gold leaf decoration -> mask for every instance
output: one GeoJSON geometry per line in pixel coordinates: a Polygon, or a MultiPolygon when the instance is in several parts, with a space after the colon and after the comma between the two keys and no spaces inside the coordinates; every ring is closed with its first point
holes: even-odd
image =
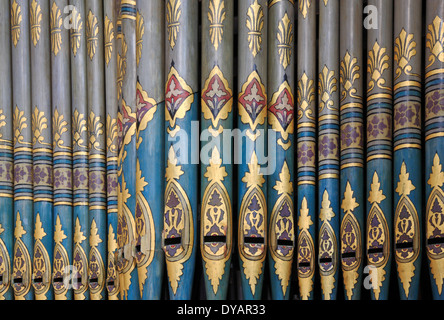
{"type": "Polygon", "coordinates": [[[107,66],[108,66],[112,58],[113,47],[114,33],[114,26],[112,21],[106,15],[105,19],[104,30],[104,37],[105,47],[104,45],[105,51],[105,61],[107,66]]]}
{"type": "Polygon", "coordinates": [[[40,112],[38,108],[36,106],[33,113],[31,121],[32,125],[33,137],[33,145],[35,145],[38,143],[42,145],[50,145],[49,143],[45,143],[44,140],[43,131],[48,128],[48,122],[44,112],[40,112]]]}
{"type": "Polygon", "coordinates": [[[325,64],[322,71],[319,75],[319,82],[318,91],[320,99],[319,108],[319,113],[323,112],[325,108],[331,111],[338,111],[334,109],[333,93],[337,91],[337,80],[335,76],[335,72],[333,70],[329,70],[325,64]]]}
{"type": "MultiPolygon", "coordinates": [[[[6,115],[4,113],[3,109],[0,109],[0,128],[2,128],[6,126],[6,115]]],[[[3,133],[0,132],[0,139],[3,138],[3,133]]]]}
{"type": "Polygon", "coordinates": [[[304,73],[298,83],[298,94],[297,98],[298,102],[298,119],[300,120],[305,116],[311,120],[315,120],[313,113],[313,109],[309,108],[311,104],[315,101],[315,94],[314,81],[309,79],[306,73],[304,73]]]}
{"type": "Polygon", "coordinates": [[[82,34],[81,32],[83,28],[83,21],[81,15],[78,11],[76,7],[74,7],[71,14],[73,20],[70,20],[72,27],[70,31],[71,41],[71,47],[74,57],[76,57],[78,51],[81,45],[81,40],[82,34]]]}
{"type": "Polygon", "coordinates": [[[286,12],[284,16],[279,23],[278,28],[277,38],[278,42],[278,51],[280,59],[280,62],[284,69],[287,69],[288,65],[289,65],[292,53],[293,41],[293,25],[287,13],[286,12]]]}
{"type": "Polygon", "coordinates": [[[83,133],[87,131],[87,122],[85,119],[84,115],[79,113],[80,112],[76,109],[75,109],[72,116],[72,124],[73,140],[73,144],[76,145],[81,148],[86,148],[88,147],[84,144],[83,133]]]}
{"type": "Polygon", "coordinates": [[[21,9],[16,0],[14,0],[14,1],[11,6],[11,32],[12,42],[14,45],[16,47],[20,39],[21,31],[22,14],[21,9]]]}
{"type": "Polygon", "coordinates": [[[308,11],[310,9],[311,5],[311,0],[299,0],[299,9],[304,19],[307,17],[308,11]]]}
{"type": "Polygon", "coordinates": [[[210,0],[209,6],[208,19],[210,23],[209,31],[211,43],[212,43],[217,51],[220,43],[221,43],[224,31],[224,27],[223,23],[226,19],[225,0],[210,0]]]}
{"type": "Polygon", "coordinates": [[[62,43],[62,23],[63,25],[62,15],[60,10],[55,2],[53,2],[50,15],[51,40],[51,48],[54,55],[57,56],[61,49],[62,43]]]}
{"type": "Polygon", "coordinates": [[[136,21],[136,56],[137,66],[139,66],[140,60],[142,56],[143,42],[143,37],[145,33],[144,17],[137,10],[136,21]]]}
{"type": "Polygon", "coordinates": [[[94,58],[98,44],[99,39],[98,38],[99,30],[99,26],[97,17],[93,14],[91,10],[90,10],[87,17],[86,26],[87,51],[90,59],[91,61],[94,58]]]}
{"type": "Polygon", "coordinates": [[[340,65],[340,82],[342,87],[341,90],[341,101],[344,101],[347,97],[360,99],[362,98],[356,95],[357,89],[353,87],[356,80],[360,79],[360,68],[358,64],[358,61],[356,57],[352,58],[349,52],[347,51],[340,65]]]}
{"type": "Polygon", "coordinates": [[[68,123],[64,118],[64,116],[60,114],[57,108],[56,108],[53,115],[53,134],[54,138],[53,142],[54,148],[59,147],[57,148],[68,150],[71,148],[64,146],[63,134],[67,132],[68,132],[68,123]]]}
{"type": "Polygon", "coordinates": [[[119,101],[122,96],[122,91],[123,81],[126,74],[127,62],[127,55],[128,47],[124,37],[120,37],[120,40],[122,45],[122,49],[121,53],[118,53],[117,58],[117,97],[119,101]]]}
{"type": "Polygon", "coordinates": [[[20,110],[16,105],[13,116],[14,139],[14,145],[21,144],[29,144],[24,141],[24,137],[22,133],[24,129],[28,128],[28,124],[27,121],[28,121],[24,114],[24,111],[20,111],[20,110]]]}
{"type": "Polygon", "coordinates": [[[166,16],[167,22],[168,38],[169,44],[170,42],[171,49],[174,49],[177,39],[180,28],[180,18],[182,14],[181,5],[181,0],[168,0],[166,7],[167,12],[166,16]]]}
{"type": "Polygon", "coordinates": [[[116,153],[118,152],[117,148],[118,128],[117,123],[117,119],[113,119],[112,120],[111,115],[108,114],[107,118],[107,122],[106,126],[107,130],[107,148],[110,153],[116,153]]]}
{"type": "Polygon", "coordinates": [[[437,58],[441,63],[444,63],[444,22],[440,17],[436,16],[432,23],[427,27],[426,43],[426,47],[430,50],[431,54],[429,57],[429,63],[426,68],[430,67],[434,64],[437,58]]]}
{"type": "Polygon", "coordinates": [[[91,112],[89,118],[89,128],[90,132],[89,141],[89,148],[90,150],[94,149],[97,151],[103,151],[103,146],[100,145],[99,137],[104,134],[104,125],[101,121],[100,117],[95,115],[94,112],[91,112]]]}
{"type": "Polygon", "coordinates": [[[403,73],[407,75],[419,76],[411,73],[412,67],[410,64],[411,60],[417,53],[416,49],[417,45],[414,39],[414,34],[408,34],[404,28],[403,28],[398,36],[395,40],[394,51],[394,60],[397,65],[395,72],[395,80],[399,78],[403,73]]]}
{"type": "Polygon", "coordinates": [[[378,42],[376,41],[373,47],[369,52],[367,70],[370,75],[370,80],[368,86],[368,92],[370,93],[377,85],[381,89],[388,90],[392,89],[389,87],[384,87],[386,81],[383,77],[384,71],[389,69],[390,65],[389,66],[390,58],[387,53],[387,49],[380,46],[378,42]]]}
{"type": "Polygon", "coordinates": [[[41,28],[42,14],[41,7],[37,2],[36,0],[33,0],[30,7],[30,29],[31,37],[34,47],[36,46],[40,38],[41,28]]]}
{"type": "Polygon", "coordinates": [[[265,24],[264,13],[262,6],[256,1],[250,6],[248,10],[247,15],[246,25],[249,31],[248,34],[248,38],[249,48],[252,53],[254,57],[261,51],[262,39],[262,32],[265,24]]]}

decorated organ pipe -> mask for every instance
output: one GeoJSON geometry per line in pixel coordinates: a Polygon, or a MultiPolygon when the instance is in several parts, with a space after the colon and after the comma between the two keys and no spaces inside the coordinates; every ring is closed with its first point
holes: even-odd
{"type": "Polygon", "coordinates": [[[33,164],[34,224],[34,250],[32,266],[32,282],[36,300],[53,300],[53,293],[51,282],[51,277],[53,254],[53,188],[52,184],[53,178],[53,164],[52,157],[53,151],[51,117],[51,81],[50,30],[49,26],[50,4],[49,0],[32,0],[30,4],[30,21],[31,43],[30,48],[31,60],[31,95],[32,115],[31,119],[32,131],[33,164]]]}
{"type": "Polygon", "coordinates": [[[292,273],[292,267],[295,245],[294,192],[295,188],[293,184],[294,174],[294,130],[295,120],[294,116],[295,62],[296,53],[294,48],[296,36],[295,15],[295,6],[294,1],[287,0],[285,1],[269,1],[268,38],[268,131],[273,130],[276,136],[275,140],[270,140],[274,149],[269,148],[269,155],[275,157],[276,169],[268,178],[267,184],[268,220],[268,260],[272,298],[278,300],[288,300],[290,295],[290,284],[292,273]]]}
{"type": "Polygon", "coordinates": [[[54,249],[52,278],[55,300],[73,300],[73,290],[69,283],[70,267],[73,261],[74,238],[72,172],[73,163],[72,150],[72,124],[71,119],[72,115],[70,57],[70,45],[69,30],[63,26],[63,13],[68,4],[68,0],[54,0],[50,2],[51,52],[52,96],[53,153],[53,161],[54,179],[53,183],[54,197],[54,211],[53,215],[54,237],[54,249]]]}
{"type": "Polygon", "coordinates": [[[393,71],[393,0],[372,0],[368,3],[377,9],[377,28],[369,28],[367,34],[367,142],[366,211],[367,215],[366,222],[366,256],[372,283],[371,298],[377,300],[387,300],[389,287],[392,256],[393,198],[393,184],[392,161],[393,157],[392,140],[392,124],[393,102],[392,87],[393,71]]]}
{"type": "Polygon", "coordinates": [[[364,267],[363,252],[365,235],[364,160],[364,117],[363,113],[364,103],[364,86],[363,81],[364,77],[363,56],[363,3],[359,0],[341,0],[340,6],[340,100],[341,160],[340,194],[341,214],[341,264],[344,286],[345,298],[349,300],[358,300],[361,296],[362,271],[364,267]]]}
{"type": "Polygon", "coordinates": [[[339,230],[340,224],[340,211],[339,197],[340,175],[340,154],[339,150],[340,134],[339,101],[340,97],[339,68],[339,0],[331,0],[319,3],[319,38],[318,83],[318,202],[318,247],[318,264],[323,300],[335,300],[338,296],[340,263],[339,258],[340,234],[339,230]]]}
{"type": "Polygon", "coordinates": [[[249,300],[257,300],[262,298],[262,294],[267,250],[268,213],[267,208],[267,177],[261,169],[265,159],[265,147],[267,143],[267,72],[267,64],[268,2],[263,0],[247,0],[238,2],[238,112],[237,127],[245,138],[234,146],[240,158],[241,162],[237,169],[238,187],[237,201],[238,223],[238,248],[243,298],[249,300]]]}
{"type": "Polygon", "coordinates": [[[317,126],[316,121],[316,58],[316,17],[316,1],[310,0],[299,0],[298,7],[298,35],[297,46],[298,50],[297,73],[297,108],[298,112],[297,119],[297,149],[296,154],[297,160],[297,267],[300,299],[305,300],[313,300],[316,263],[315,259],[316,221],[315,217],[316,207],[316,139],[317,126]]]}
{"type": "Polygon", "coordinates": [[[165,170],[165,154],[163,142],[165,138],[165,82],[164,78],[165,52],[164,41],[165,25],[164,14],[165,8],[164,1],[157,0],[153,1],[138,1],[137,6],[136,35],[137,47],[137,108],[136,112],[137,122],[136,208],[136,214],[135,219],[137,239],[136,244],[136,261],[138,270],[140,293],[143,300],[159,300],[161,296],[165,261],[162,246],[162,234],[164,223],[164,212],[165,170]]]}
{"type": "Polygon", "coordinates": [[[234,32],[233,28],[234,18],[234,0],[204,0],[202,4],[202,55],[201,78],[201,128],[202,136],[208,139],[208,143],[202,142],[201,148],[205,154],[205,165],[201,166],[200,176],[201,186],[201,218],[200,247],[205,280],[207,299],[223,300],[227,298],[230,275],[231,260],[234,247],[233,210],[233,171],[234,167],[231,162],[230,152],[226,152],[228,142],[224,135],[224,130],[232,130],[234,126],[233,105],[233,74],[234,32]]]}
{"type": "Polygon", "coordinates": [[[118,26],[118,82],[119,106],[118,115],[119,147],[118,172],[119,192],[118,199],[119,217],[117,233],[117,239],[119,251],[118,258],[118,272],[122,275],[120,281],[121,300],[140,300],[138,273],[135,257],[136,227],[135,223],[136,197],[136,148],[136,98],[137,76],[136,53],[136,0],[121,0],[120,17],[121,21],[118,26]]]}
{"type": "Polygon", "coordinates": [[[73,233],[74,231],[73,266],[76,268],[73,288],[75,300],[89,300],[90,297],[88,287],[89,236],[89,161],[87,111],[87,86],[88,88],[86,62],[87,57],[86,38],[86,15],[85,0],[72,0],[69,2],[72,7],[71,17],[72,17],[70,33],[71,45],[70,49],[71,55],[71,85],[72,95],[71,99],[72,103],[71,113],[72,133],[73,163],[73,233]]]}
{"type": "Polygon", "coordinates": [[[2,1],[0,4],[0,72],[2,76],[0,79],[0,167],[1,169],[0,182],[1,189],[0,198],[0,300],[13,300],[14,296],[11,280],[13,256],[14,232],[13,205],[14,187],[13,164],[14,166],[13,149],[13,125],[12,90],[11,86],[12,80],[11,34],[11,18],[10,1],[2,1]]]}
{"type": "Polygon", "coordinates": [[[426,29],[425,52],[425,124],[425,173],[423,177],[425,181],[425,195],[426,209],[425,216],[425,248],[428,260],[433,298],[437,300],[444,300],[443,284],[444,278],[444,222],[443,217],[444,211],[444,172],[442,167],[444,158],[444,51],[443,45],[444,41],[444,2],[437,0],[427,0],[426,5],[426,14],[425,21],[426,29]]]}
{"type": "Polygon", "coordinates": [[[440,0],[239,0],[10,0],[0,2],[0,250],[0,300],[188,300],[198,297],[213,300],[240,299],[306,300],[313,299],[443,299],[444,117],[444,35],[444,3],[440,0]]]}
{"type": "Polygon", "coordinates": [[[87,0],[85,10],[85,22],[87,58],[87,110],[89,161],[89,210],[88,223],[90,252],[89,250],[88,276],[90,299],[95,300],[104,300],[106,296],[105,282],[106,278],[105,266],[107,246],[106,227],[107,216],[106,211],[107,198],[106,193],[106,125],[104,63],[104,33],[103,0],[87,0]]]}
{"type": "Polygon", "coordinates": [[[118,132],[117,121],[118,100],[117,93],[117,22],[120,6],[118,2],[113,0],[104,0],[103,8],[104,12],[104,29],[105,89],[106,127],[106,164],[107,168],[106,172],[107,188],[107,229],[106,233],[107,241],[106,280],[106,285],[108,300],[119,300],[120,296],[120,286],[116,263],[117,251],[118,198],[117,183],[118,132]]]}
{"type": "Polygon", "coordinates": [[[14,223],[14,243],[12,277],[11,281],[14,292],[15,300],[34,300],[34,289],[32,285],[32,268],[34,248],[33,187],[33,158],[31,120],[32,116],[31,103],[31,73],[30,48],[31,44],[30,27],[30,8],[29,1],[21,0],[13,0],[10,7],[11,13],[12,66],[12,92],[14,143],[14,223]]]}
{"type": "Polygon", "coordinates": [[[198,57],[198,0],[166,0],[165,5],[166,26],[165,39],[165,119],[166,123],[165,150],[166,156],[164,214],[164,237],[163,241],[168,279],[169,297],[174,300],[191,299],[196,256],[197,246],[198,178],[198,167],[195,163],[198,156],[198,141],[192,140],[192,131],[198,129],[195,125],[199,118],[198,57]]]}
{"type": "Polygon", "coordinates": [[[424,240],[422,234],[423,227],[422,190],[422,171],[417,169],[422,167],[422,125],[421,121],[422,99],[422,48],[421,43],[422,23],[422,1],[414,0],[405,1],[395,0],[394,5],[394,35],[393,90],[394,99],[393,128],[393,197],[394,201],[393,250],[394,258],[396,262],[400,296],[404,300],[417,300],[419,294],[422,254],[421,246],[424,240]]]}

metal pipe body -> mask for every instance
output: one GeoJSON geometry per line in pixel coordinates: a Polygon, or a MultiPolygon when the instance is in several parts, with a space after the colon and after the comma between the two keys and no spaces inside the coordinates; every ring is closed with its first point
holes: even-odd
{"type": "Polygon", "coordinates": [[[371,298],[375,300],[387,300],[390,280],[393,218],[393,178],[392,165],[393,153],[392,149],[393,131],[392,127],[393,101],[392,87],[393,79],[393,0],[371,0],[368,4],[377,8],[378,25],[376,29],[372,28],[368,30],[367,35],[368,50],[367,61],[367,173],[366,177],[367,195],[366,210],[367,214],[366,237],[366,246],[367,264],[372,282],[371,298]]]}
{"type": "Polygon", "coordinates": [[[166,164],[166,175],[164,221],[164,247],[169,286],[170,298],[176,300],[190,299],[194,277],[197,238],[198,186],[198,158],[198,141],[192,140],[193,129],[198,136],[199,129],[195,124],[199,116],[198,57],[198,0],[166,0],[165,5],[166,24],[165,43],[165,109],[166,131],[165,140],[166,164]],[[183,218],[178,219],[179,213],[183,218]]]}
{"type": "Polygon", "coordinates": [[[119,137],[119,149],[118,170],[119,192],[118,198],[119,217],[117,233],[117,240],[119,252],[118,270],[122,277],[120,283],[122,300],[140,300],[140,294],[138,276],[136,265],[135,254],[136,227],[135,223],[136,197],[136,148],[136,128],[137,124],[136,113],[136,89],[137,85],[136,46],[136,0],[122,0],[120,10],[120,22],[118,28],[119,51],[118,55],[118,83],[119,105],[118,121],[119,137]]]}
{"type": "Polygon", "coordinates": [[[316,135],[317,131],[316,116],[316,58],[316,14],[316,1],[310,0],[299,0],[298,21],[298,60],[297,65],[298,95],[297,106],[298,110],[297,123],[297,211],[298,218],[297,239],[297,265],[299,285],[299,293],[302,300],[313,300],[313,290],[316,264],[315,259],[315,245],[316,221],[315,217],[316,207],[316,135]]]}
{"type": "Polygon", "coordinates": [[[117,23],[120,7],[118,2],[113,0],[104,0],[104,31],[105,63],[105,88],[106,122],[106,153],[107,169],[106,171],[107,179],[107,268],[106,287],[108,295],[108,300],[120,300],[120,285],[116,262],[117,250],[117,240],[116,236],[118,223],[118,183],[117,179],[118,137],[117,117],[118,109],[117,84],[117,23]]]}
{"type": "Polygon", "coordinates": [[[339,0],[330,0],[326,2],[320,2],[319,13],[319,52],[318,75],[318,182],[318,206],[319,210],[318,227],[318,263],[322,293],[323,300],[335,300],[337,296],[339,275],[340,215],[339,191],[340,187],[340,127],[339,110],[340,106],[339,59],[339,0]]]}
{"type": "Polygon", "coordinates": [[[268,261],[269,265],[271,293],[274,300],[288,300],[290,295],[290,283],[295,245],[294,206],[294,188],[293,184],[294,174],[294,140],[295,112],[294,107],[295,101],[294,97],[295,81],[295,59],[296,53],[294,48],[295,32],[295,6],[293,1],[287,1],[269,2],[268,48],[268,132],[276,133],[273,141],[269,134],[270,143],[269,156],[275,156],[276,169],[268,178],[267,194],[268,208],[268,261]]]}
{"type": "Polygon", "coordinates": [[[11,86],[12,80],[11,34],[11,13],[9,0],[0,2],[0,73],[2,76],[0,79],[0,120],[0,160],[0,185],[1,189],[0,198],[0,275],[2,278],[0,285],[0,300],[12,300],[14,297],[11,281],[13,255],[14,233],[13,207],[14,183],[13,168],[14,164],[13,153],[13,111],[12,90],[11,86]]]}
{"type": "Polygon", "coordinates": [[[51,28],[51,56],[52,90],[53,153],[54,173],[54,251],[53,274],[53,287],[56,300],[73,300],[73,289],[65,284],[69,282],[66,278],[70,276],[69,269],[73,261],[74,238],[73,233],[73,199],[72,168],[73,160],[72,155],[71,92],[70,45],[69,30],[64,27],[63,14],[68,4],[68,0],[54,0],[51,4],[50,24],[51,28]]]}
{"type": "Polygon", "coordinates": [[[33,178],[32,129],[31,120],[32,116],[30,51],[31,40],[30,31],[30,10],[29,1],[23,0],[12,0],[11,5],[12,70],[13,106],[14,148],[14,216],[15,225],[14,234],[15,239],[13,255],[13,266],[11,282],[14,290],[15,300],[34,300],[34,290],[32,286],[32,270],[34,239],[33,206],[33,178]]]}
{"type": "Polygon", "coordinates": [[[426,253],[428,258],[433,296],[434,300],[444,300],[444,295],[443,285],[444,279],[444,221],[442,217],[444,206],[444,175],[442,167],[444,159],[444,51],[443,45],[444,11],[444,2],[439,0],[427,0],[426,5],[426,34],[425,57],[425,173],[425,199],[426,203],[425,222],[426,253]]]}
{"type": "Polygon", "coordinates": [[[164,18],[165,6],[163,0],[139,1],[137,5],[136,35],[137,47],[137,163],[136,191],[137,195],[136,212],[137,239],[136,244],[136,258],[139,275],[139,286],[142,299],[147,300],[157,300],[161,298],[164,268],[164,253],[162,247],[162,241],[165,181],[165,154],[163,142],[165,141],[165,82],[164,78],[165,52],[165,23],[164,18]]]}
{"type": "Polygon", "coordinates": [[[263,0],[248,0],[238,2],[238,112],[237,127],[245,138],[241,137],[235,146],[239,159],[234,160],[241,163],[238,167],[238,196],[237,200],[238,224],[238,243],[239,261],[242,285],[243,298],[249,300],[261,300],[267,249],[267,242],[268,214],[266,201],[267,197],[267,188],[266,177],[261,169],[267,150],[267,83],[268,2],[263,0]]]}
{"type": "Polygon", "coordinates": [[[419,291],[421,268],[423,229],[422,189],[423,173],[417,168],[422,168],[422,118],[421,114],[422,98],[422,48],[421,44],[422,24],[422,0],[395,0],[394,5],[395,10],[394,29],[394,63],[393,67],[394,111],[393,143],[394,151],[393,163],[394,231],[394,257],[396,261],[400,295],[401,299],[418,300],[419,291]]]}
{"type": "Polygon", "coordinates": [[[30,8],[31,56],[31,83],[32,117],[31,121],[32,127],[33,166],[34,222],[34,248],[33,273],[32,277],[36,300],[53,300],[53,293],[51,283],[51,277],[53,254],[53,163],[52,155],[53,153],[51,117],[51,83],[50,28],[49,24],[50,6],[49,0],[32,0],[30,8]]]}
{"type": "Polygon", "coordinates": [[[88,276],[90,296],[92,300],[102,300],[106,299],[105,281],[106,277],[105,267],[107,244],[106,227],[107,223],[106,172],[106,119],[105,100],[104,57],[104,33],[103,0],[87,0],[85,9],[86,19],[85,23],[87,55],[87,104],[89,160],[89,221],[88,226],[90,247],[88,269],[88,276]]]}
{"type": "Polygon", "coordinates": [[[72,16],[72,28],[70,29],[71,49],[71,77],[72,99],[72,115],[71,115],[73,138],[72,144],[73,152],[73,207],[74,239],[73,266],[77,269],[76,280],[74,287],[74,300],[89,300],[88,279],[89,245],[89,224],[88,220],[89,210],[89,172],[87,110],[87,89],[88,85],[86,67],[86,34],[85,29],[86,23],[85,4],[85,0],[71,0],[69,5],[73,6],[71,14],[72,16]]]}
{"type": "Polygon", "coordinates": [[[363,252],[365,229],[364,167],[364,147],[365,139],[363,107],[364,92],[363,81],[364,76],[363,57],[363,34],[362,21],[363,5],[362,0],[341,0],[340,27],[340,93],[341,157],[341,181],[340,186],[341,208],[341,261],[344,283],[345,295],[348,300],[360,299],[361,293],[362,272],[364,267],[363,252]]]}

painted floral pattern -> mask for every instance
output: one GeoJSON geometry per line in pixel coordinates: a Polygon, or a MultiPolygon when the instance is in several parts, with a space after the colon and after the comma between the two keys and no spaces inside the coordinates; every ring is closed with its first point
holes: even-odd
{"type": "Polygon", "coordinates": [[[389,121],[389,116],[383,115],[374,115],[369,118],[367,125],[368,139],[372,140],[380,138],[386,138],[391,139],[391,124],[390,126],[391,121],[389,121]]]}
{"type": "Polygon", "coordinates": [[[54,185],[56,188],[60,188],[71,189],[72,187],[72,174],[71,170],[61,169],[55,169],[54,172],[54,185]]]}
{"type": "Polygon", "coordinates": [[[320,138],[319,143],[319,154],[321,158],[333,158],[337,159],[339,156],[339,151],[338,147],[339,139],[336,137],[332,138],[331,139],[329,135],[325,135],[320,138]]]}
{"type": "Polygon", "coordinates": [[[363,147],[363,142],[362,138],[363,134],[363,129],[362,125],[355,125],[347,124],[342,127],[341,134],[341,147],[342,149],[346,148],[355,147],[363,147]]]}
{"type": "Polygon", "coordinates": [[[411,104],[407,103],[402,103],[395,111],[394,122],[395,120],[395,128],[400,128],[412,125],[419,128],[421,124],[421,108],[420,104],[416,103],[411,104]]]}
{"type": "Polygon", "coordinates": [[[427,95],[426,100],[426,113],[428,118],[434,117],[437,116],[444,116],[444,90],[438,90],[431,94],[427,95]]]}
{"type": "Polygon", "coordinates": [[[297,154],[298,158],[298,163],[301,165],[310,165],[314,164],[314,160],[315,154],[313,145],[307,143],[303,143],[299,146],[297,154]]]}

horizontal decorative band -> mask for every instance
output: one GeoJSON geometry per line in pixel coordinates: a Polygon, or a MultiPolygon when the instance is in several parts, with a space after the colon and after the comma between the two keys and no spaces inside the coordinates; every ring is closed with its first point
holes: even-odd
{"type": "Polygon", "coordinates": [[[421,144],[403,144],[396,146],[394,149],[394,151],[397,151],[402,149],[413,148],[418,149],[422,149],[422,148],[421,144]]]}
{"type": "Polygon", "coordinates": [[[415,81],[403,81],[394,85],[394,89],[395,91],[399,89],[399,88],[410,87],[416,87],[421,88],[422,85],[421,82],[415,81]]]}

